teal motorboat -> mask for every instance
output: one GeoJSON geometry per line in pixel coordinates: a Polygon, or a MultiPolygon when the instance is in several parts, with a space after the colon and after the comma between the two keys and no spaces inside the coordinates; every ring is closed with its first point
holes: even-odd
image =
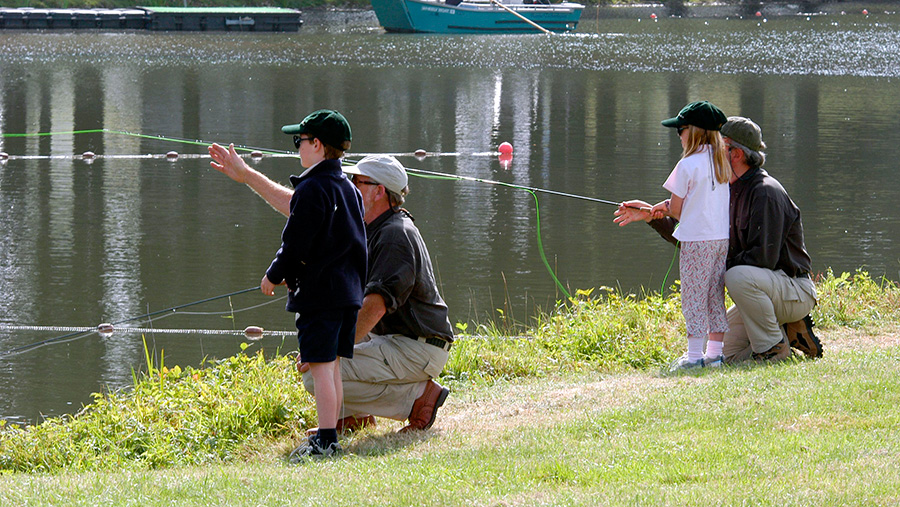
{"type": "Polygon", "coordinates": [[[380,24],[387,32],[462,33],[509,33],[570,32],[576,30],[584,5],[565,1],[557,4],[543,3],[538,0],[482,0],[370,0],[380,24]]]}

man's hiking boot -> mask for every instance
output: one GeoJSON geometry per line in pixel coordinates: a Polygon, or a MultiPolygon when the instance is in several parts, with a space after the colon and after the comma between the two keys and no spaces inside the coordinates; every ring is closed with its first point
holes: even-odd
{"type": "Polygon", "coordinates": [[[763,362],[763,361],[774,362],[785,360],[791,356],[791,348],[784,338],[782,341],[778,343],[767,351],[759,353],[752,353],[752,360],[763,362]]]}
{"type": "Polygon", "coordinates": [[[790,343],[790,346],[798,350],[810,358],[818,358],[823,356],[823,348],[819,338],[815,336],[812,329],[814,326],[811,316],[807,315],[802,320],[784,324],[783,327],[790,343]]]}
{"type": "Polygon", "coordinates": [[[436,417],[437,409],[442,406],[449,394],[449,389],[441,386],[432,380],[429,380],[426,385],[425,390],[422,396],[415,400],[413,407],[408,417],[408,424],[397,432],[404,433],[416,430],[425,430],[430,428],[433,424],[436,417]]]}
{"type": "Polygon", "coordinates": [[[290,463],[298,463],[309,458],[318,459],[325,458],[338,457],[343,454],[343,450],[339,443],[334,442],[326,446],[321,445],[318,434],[308,437],[306,444],[301,445],[292,451],[289,457],[290,463]]]}
{"type": "MultiPolygon", "coordinates": [[[[375,417],[371,415],[351,415],[338,420],[336,424],[336,430],[339,434],[355,432],[365,427],[376,427],[376,422],[375,417]]],[[[306,431],[307,436],[311,436],[317,433],[318,427],[310,428],[306,431]]]]}

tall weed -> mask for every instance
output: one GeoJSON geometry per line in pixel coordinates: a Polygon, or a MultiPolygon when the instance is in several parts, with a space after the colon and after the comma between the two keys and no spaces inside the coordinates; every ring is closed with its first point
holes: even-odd
{"type": "Polygon", "coordinates": [[[238,457],[260,439],[278,439],[296,436],[314,420],[314,406],[311,397],[298,384],[293,360],[285,355],[267,362],[261,353],[251,357],[240,354],[200,368],[155,367],[150,363],[148,372],[136,375],[133,389],[103,394],[95,392],[93,402],[76,415],[49,419],[39,425],[4,427],[0,433],[0,470],[51,472],[61,470],[86,470],[120,468],[142,469],[215,462],[227,462],[238,457]]]}
{"type": "Polygon", "coordinates": [[[813,312],[814,319],[819,327],[831,327],[844,326],[854,328],[875,327],[900,320],[900,285],[883,277],[874,280],[867,272],[859,269],[853,274],[844,272],[836,276],[829,267],[826,273],[817,279],[818,303],[813,312]]]}

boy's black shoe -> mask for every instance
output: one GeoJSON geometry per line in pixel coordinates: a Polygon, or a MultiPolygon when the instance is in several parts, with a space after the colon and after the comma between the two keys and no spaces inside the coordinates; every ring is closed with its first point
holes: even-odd
{"type": "Polygon", "coordinates": [[[289,461],[293,463],[297,463],[309,458],[323,458],[338,457],[343,454],[343,449],[337,441],[325,446],[321,445],[318,434],[308,437],[307,443],[300,446],[293,450],[290,455],[289,461]]]}

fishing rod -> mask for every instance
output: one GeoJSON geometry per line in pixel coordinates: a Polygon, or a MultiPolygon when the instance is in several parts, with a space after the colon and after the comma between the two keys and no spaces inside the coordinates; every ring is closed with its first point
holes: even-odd
{"type": "MultiPolygon", "coordinates": [[[[152,317],[166,313],[172,313],[184,308],[234,296],[246,293],[252,291],[259,290],[258,286],[248,288],[171,307],[164,309],[125,319],[116,322],[99,324],[96,329],[92,329],[88,332],[81,328],[64,335],[36,342],[0,352],[0,357],[3,357],[36,349],[48,345],[78,339],[95,331],[106,334],[110,334],[115,331],[115,326],[121,324],[152,317]]],[[[262,329],[253,326],[244,331],[254,335],[263,333],[262,329]]]]}
{"type": "Polygon", "coordinates": [[[508,187],[532,192],[543,193],[610,205],[619,206],[622,202],[618,202],[586,196],[541,188],[535,187],[531,187],[517,184],[482,178],[457,175],[411,168],[407,167],[407,171],[415,175],[434,176],[440,179],[462,180],[508,187]]]}

